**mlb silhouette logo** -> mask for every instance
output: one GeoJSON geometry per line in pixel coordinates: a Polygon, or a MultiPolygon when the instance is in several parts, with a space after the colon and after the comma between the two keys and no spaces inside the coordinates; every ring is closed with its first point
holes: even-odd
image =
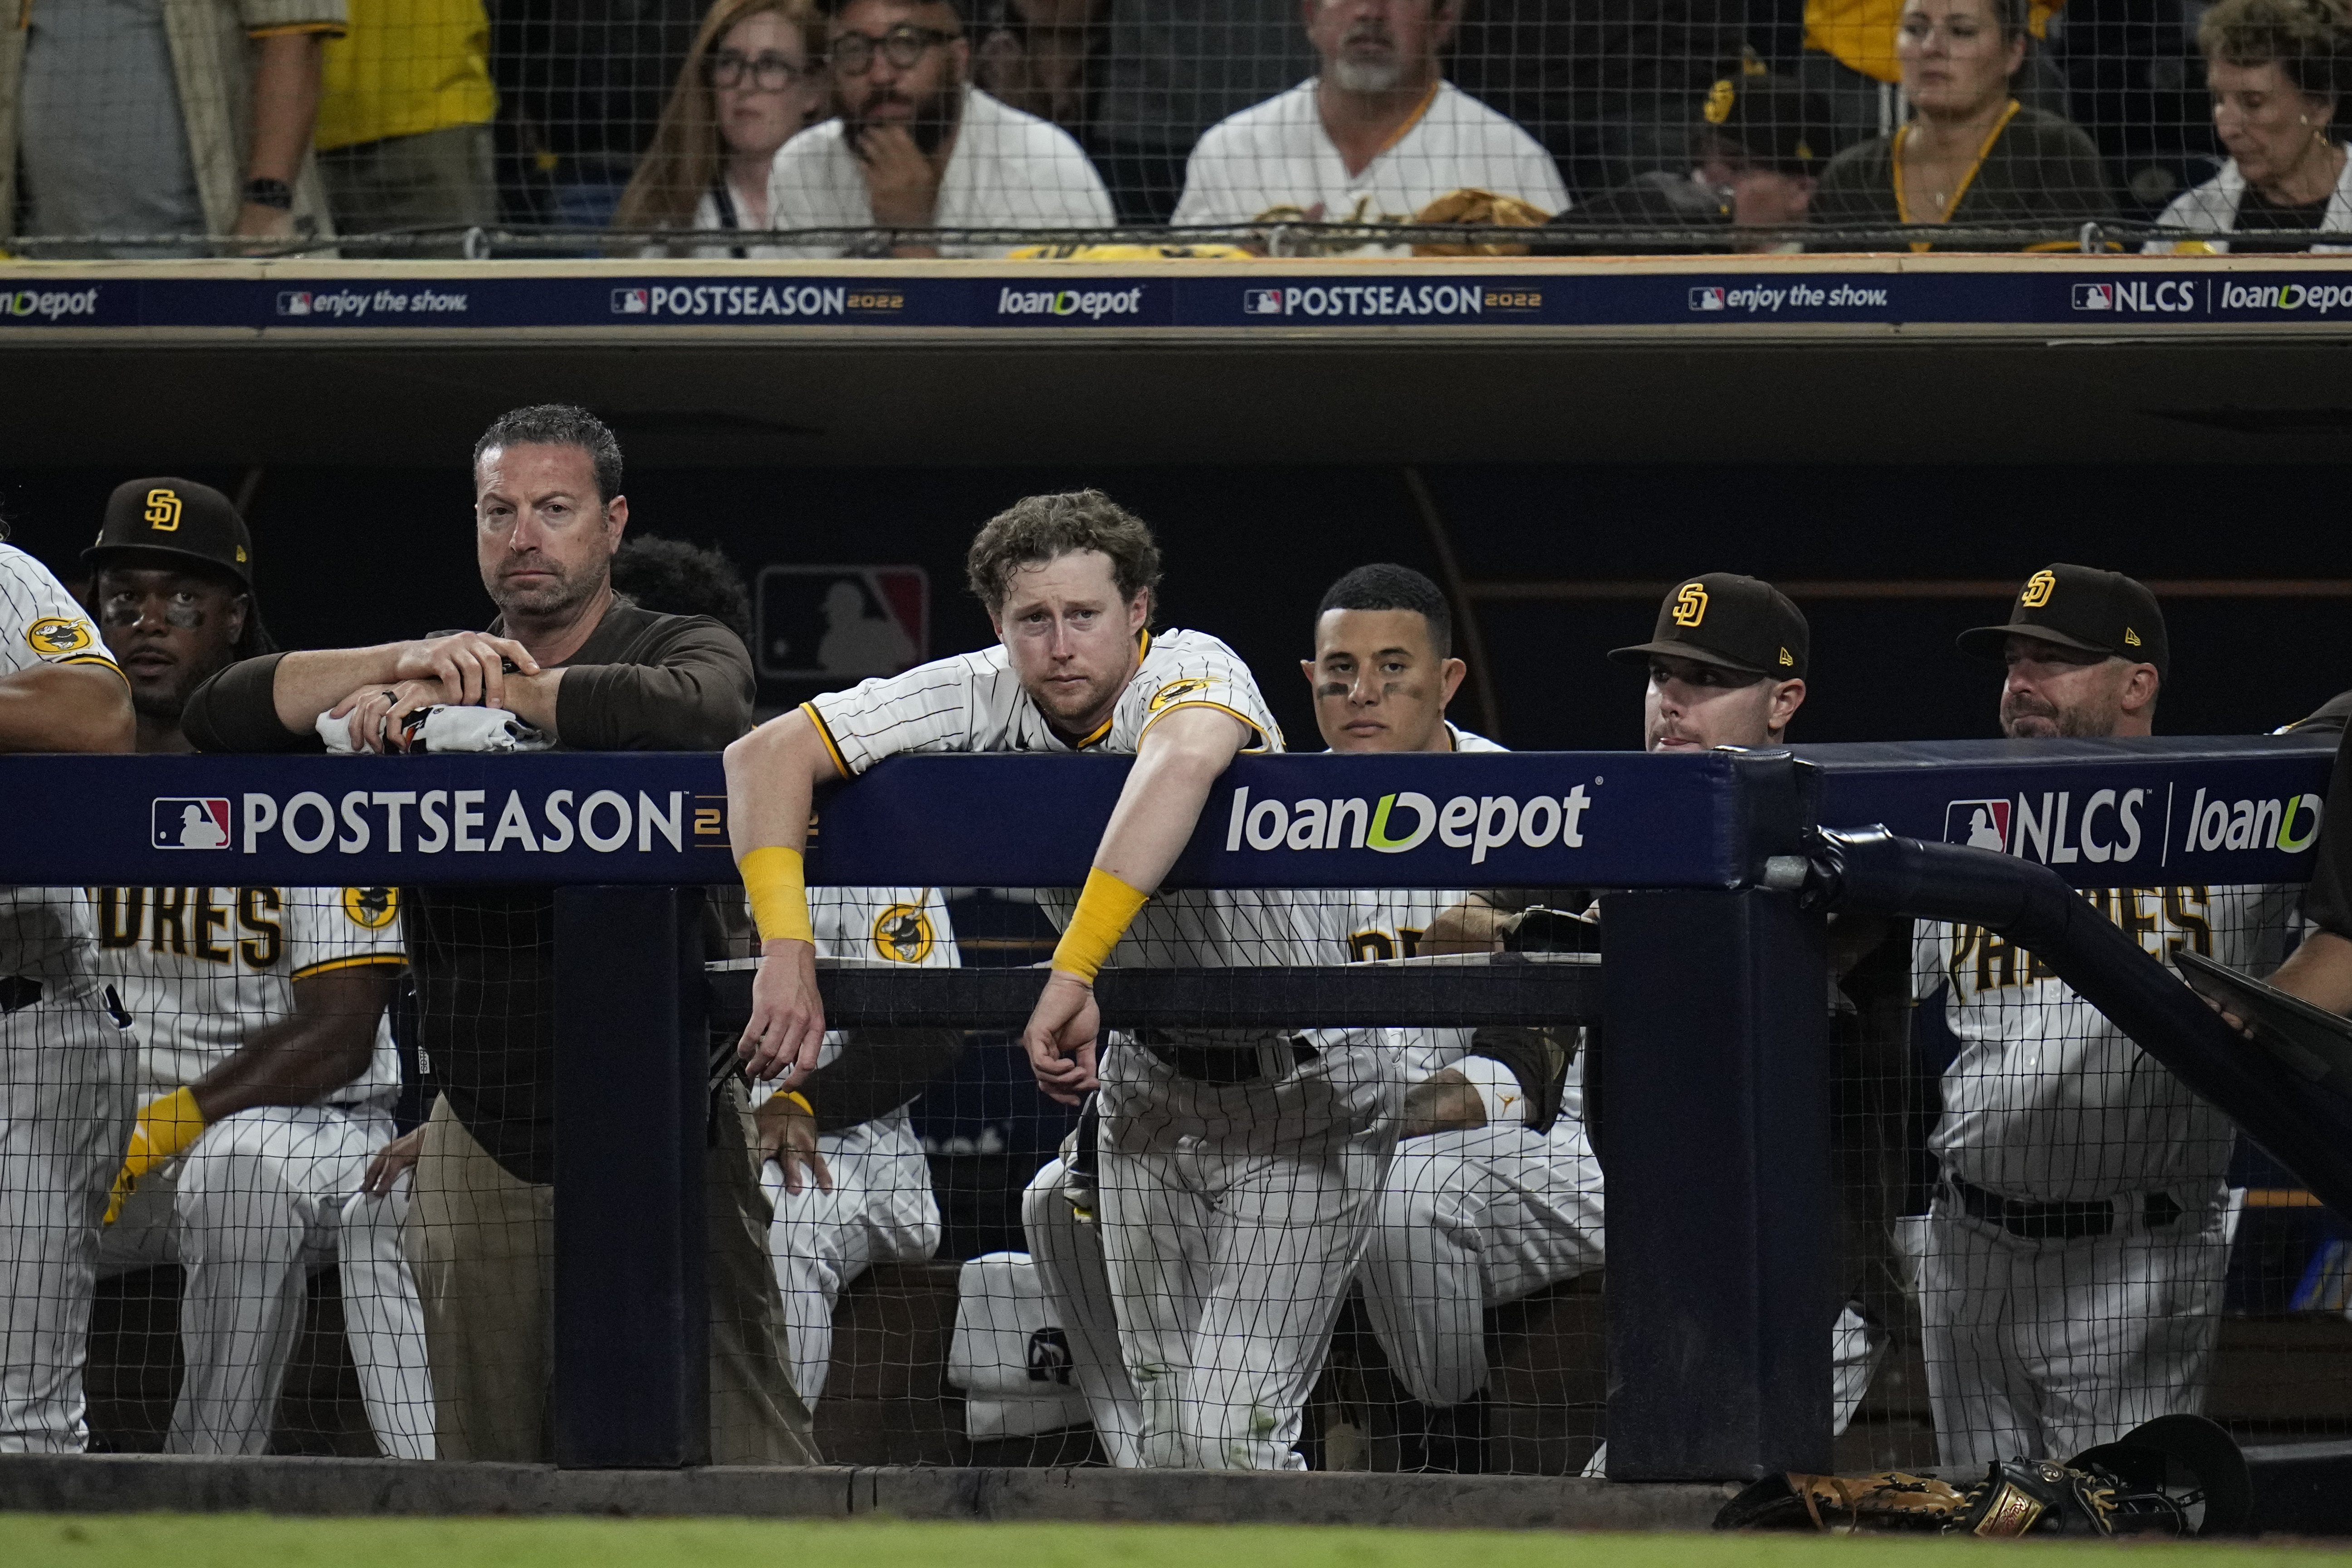
{"type": "Polygon", "coordinates": [[[762,568],[756,586],[756,660],[761,675],[770,679],[810,683],[835,689],[869,677],[897,674],[928,658],[929,581],[924,568],[913,565],[777,565],[762,568]]]}
{"type": "Polygon", "coordinates": [[[1944,842],[2000,852],[2008,851],[2012,803],[2005,799],[1958,800],[1948,804],[1944,842]]]}
{"type": "Polygon", "coordinates": [[[2112,311],[2115,308],[2115,286],[2111,283],[2077,283],[2073,286],[2072,296],[2073,309],[2078,311],[2112,311]]]}
{"type": "Polygon", "coordinates": [[[1688,308],[1694,311],[1722,311],[1727,309],[1725,289],[1718,287],[1692,288],[1688,294],[1688,308]]]}
{"type": "Polygon", "coordinates": [[[224,797],[155,797],[151,807],[151,847],[160,849],[221,849],[230,847],[230,801],[224,797]]]}
{"type": "Polygon", "coordinates": [[[615,289],[611,293],[611,312],[618,314],[650,314],[650,290],[644,289],[615,289]]]}
{"type": "Polygon", "coordinates": [[[1280,289],[1252,289],[1244,290],[1244,313],[1260,315],[1282,315],[1284,308],[1284,293],[1280,289]]]}
{"type": "Polygon", "coordinates": [[[277,297],[277,310],[280,316],[306,316],[312,313],[312,295],[308,291],[280,291],[277,297]]]}

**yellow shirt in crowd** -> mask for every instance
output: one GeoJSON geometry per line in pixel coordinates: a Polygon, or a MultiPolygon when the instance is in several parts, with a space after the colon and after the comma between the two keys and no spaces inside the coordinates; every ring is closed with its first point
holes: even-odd
{"type": "Polygon", "coordinates": [[[320,151],[492,121],[498,102],[488,67],[488,25],[482,0],[348,0],[348,31],[324,47],[322,97],[313,142],[320,151]]]}

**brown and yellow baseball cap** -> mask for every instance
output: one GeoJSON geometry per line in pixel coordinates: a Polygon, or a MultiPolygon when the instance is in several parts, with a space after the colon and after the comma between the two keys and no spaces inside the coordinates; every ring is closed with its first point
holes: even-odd
{"type": "Polygon", "coordinates": [[[130,480],[117,487],[109,499],[96,541],[81,553],[94,569],[104,565],[110,557],[133,551],[174,556],[220,568],[248,590],[251,585],[251,540],[246,524],[226,495],[207,486],[178,478],[162,477],[130,480]]]}
{"type": "Polygon", "coordinates": [[[1972,628],[1959,635],[1958,645],[1963,652],[1981,658],[2002,659],[2009,637],[2029,637],[2062,647],[2154,665],[2161,678],[2168,678],[2168,643],[2164,616],[2153,594],[2143,584],[2119,573],[2068,563],[2053,563],[2031,575],[2018,592],[2006,624],[1972,628]]]}
{"type": "Polygon", "coordinates": [[[1620,663],[1643,663],[1654,655],[1685,658],[1761,678],[1804,679],[1808,668],[1810,634],[1806,618],[1788,597],[1761,579],[1716,572],[1684,580],[1664,595],[1651,641],[1612,650],[1608,658],[1620,663]]]}

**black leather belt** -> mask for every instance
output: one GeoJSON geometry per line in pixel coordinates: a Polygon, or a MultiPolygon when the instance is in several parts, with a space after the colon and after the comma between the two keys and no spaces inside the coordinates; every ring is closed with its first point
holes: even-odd
{"type": "Polygon", "coordinates": [[[42,999],[44,993],[43,982],[18,975],[0,976],[0,1015],[10,1014],[36,1005],[42,999]]]}
{"type": "MultiPolygon", "coordinates": [[[[1230,1087],[1261,1080],[1265,1076],[1263,1049],[1255,1047],[1217,1047],[1177,1044],[1147,1034],[1139,1037],[1138,1043],[1176,1075],[1218,1087],[1230,1087]]],[[[1303,1066],[1316,1059],[1319,1052],[1306,1041],[1296,1037],[1279,1043],[1290,1052],[1292,1068],[1303,1066]]]]}
{"type": "MultiPolygon", "coordinates": [[[[2114,1230],[2119,1205],[2131,1203],[2131,1198],[2042,1203],[2009,1198],[1973,1184],[1947,1172],[1944,1184],[1970,1217],[1997,1225],[2019,1238],[2037,1240],[2067,1240],[2103,1237],[2114,1230]]],[[[2156,1230],[2170,1226],[2183,1215],[2183,1207],[2166,1192],[2146,1194],[2137,1201],[2144,1227],[2156,1230]]]]}

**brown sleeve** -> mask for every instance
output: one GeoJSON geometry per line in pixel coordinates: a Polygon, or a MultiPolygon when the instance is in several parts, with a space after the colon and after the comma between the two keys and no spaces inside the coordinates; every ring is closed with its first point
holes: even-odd
{"type": "Polygon", "coordinates": [[[736,636],[716,621],[696,617],[680,620],[639,663],[567,667],[557,697],[557,733],[563,748],[585,751],[716,751],[750,729],[756,685],[748,652],[736,636]]]}
{"type": "Polygon", "coordinates": [[[216,673],[193,691],[184,710],[181,727],[199,752],[270,752],[322,751],[325,746],[314,731],[289,731],[278,718],[274,699],[274,672],[284,655],[280,652],[241,661],[216,673]]]}

